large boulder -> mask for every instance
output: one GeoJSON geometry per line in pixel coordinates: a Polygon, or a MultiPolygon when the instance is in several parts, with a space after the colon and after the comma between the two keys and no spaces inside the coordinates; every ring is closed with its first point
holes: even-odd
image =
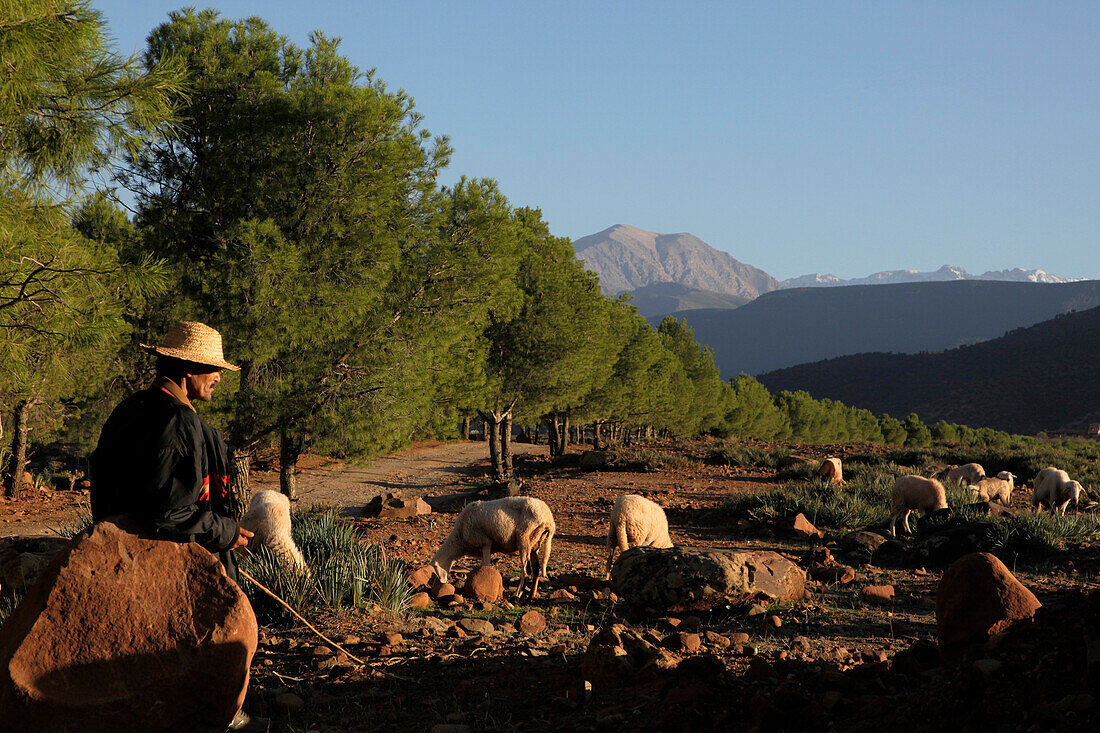
{"type": "Polygon", "coordinates": [[[400,519],[420,515],[432,513],[432,508],[421,497],[410,497],[400,492],[387,492],[374,497],[362,510],[363,517],[375,517],[385,519],[400,519]]]}
{"type": "Polygon", "coordinates": [[[484,602],[499,602],[503,597],[503,580],[499,570],[492,566],[480,566],[468,575],[463,593],[467,598],[471,598],[484,602]]]}
{"type": "Polygon", "coordinates": [[[616,593],[630,607],[647,612],[699,610],[752,598],[787,601],[801,599],[805,594],[805,573],[794,563],[773,551],[738,552],[694,551],[677,548],[661,549],[637,546],[622,553],[612,568],[613,585],[616,593]]]}
{"type": "Polygon", "coordinates": [[[953,656],[971,641],[983,641],[991,635],[1002,632],[1015,622],[1032,618],[1041,605],[1033,593],[1023,586],[997,557],[985,552],[967,555],[954,562],[944,573],[939,586],[936,602],[937,629],[941,654],[946,658],[953,656]]]}
{"type": "Polygon", "coordinates": [[[603,628],[593,636],[581,662],[581,677],[592,685],[593,690],[600,691],[649,681],[675,668],[681,660],[678,656],[653,644],[636,631],[617,623],[603,628]]]}
{"type": "Polygon", "coordinates": [[[216,557],[198,545],[151,539],[132,534],[104,521],[72,542],[57,556],[0,629],[0,717],[6,729],[25,731],[223,731],[243,702],[259,629],[251,606],[238,585],[228,578],[216,557]]]}
{"type": "Polygon", "coordinates": [[[0,538],[0,590],[23,593],[33,585],[41,573],[59,552],[69,544],[69,538],[45,536],[17,536],[0,538]]]}

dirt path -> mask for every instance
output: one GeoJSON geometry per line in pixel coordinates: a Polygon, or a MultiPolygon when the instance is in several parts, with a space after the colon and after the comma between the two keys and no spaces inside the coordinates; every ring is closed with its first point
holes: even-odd
{"type": "MultiPolygon", "coordinates": [[[[365,466],[314,456],[304,456],[300,464],[301,472],[299,477],[300,507],[322,504],[340,507],[343,515],[358,515],[359,510],[376,495],[388,491],[402,491],[408,494],[445,493],[462,487],[464,479],[477,473],[479,465],[487,463],[488,451],[486,443],[474,441],[450,442],[429,441],[416,444],[395,454],[384,456],[365,466]]],[[[77,494],[54,492],[48,502],[38,499],[37,495],[5,504],[0,515],[0,537],[20,535],[24,536],[55,535],[57,528],[74,520],[77,507],[88,500],[77,494]]],[[[279,489],[279,474],[277,470],[254,470],[252,477],[252,490],[279,489]]],[[[516,454],[547,455],[546,445],[512,444],[516,454]]]]}

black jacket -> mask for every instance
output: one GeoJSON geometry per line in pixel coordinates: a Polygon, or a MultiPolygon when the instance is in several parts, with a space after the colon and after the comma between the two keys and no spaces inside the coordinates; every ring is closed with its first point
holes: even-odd
{"type": "Polygon", "coordinates": [[[238,538],[238,523],[233,519],[218,513],[211,501],[211,485],[223,505],[227,486],[225,450],[220,434],[205,423],[190,406],[173,394],[174,385],[161,382],[121,401],[104,425],[97,447],[90,458],[92,520],[97,521],[115,515],[128,514],[162,538],[183,542],[194,541],[213,552],[221,553],[229,571],[232,558],[225,552],[238,538]]]}

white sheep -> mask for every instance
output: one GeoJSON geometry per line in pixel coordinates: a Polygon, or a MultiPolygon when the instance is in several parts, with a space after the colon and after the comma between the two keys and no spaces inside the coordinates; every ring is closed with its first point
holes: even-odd
{"type": "Polygon", "coordinates": [[[1041,512],[1043,502],[1049,505],[1052,511],[1056,510],[1064,514],[1071,500],[1077,507],[1083,490],[1079,482],[1070,479],[1067,472],[1053,467],[1048,467],[1040,471],[1035,478],[1032,502],[1037,512],[1041,512]]]}
{"type": "Polygon", "coordinates": [[[546,576],[552,541],[556,526],[551,510],[544,502],[536,498],[519,496],[487,501],[476,501],[467,505],[457,517],[453,529],[430,561],[441,582],[448,583],[450,568],[458,558],[466,556],[482,557],[482,566],[491,565],[492,552],[518,553],[521,565],[522,577],[515,596],[519,598],[530,580],[530,598],[536,598],[539,579],[546,576]]]}
{"type": "Polygon", "coordinates": [[[646,546],[658,548],[669,548],[673,546],[669,535],[667,518],[662,507],[654,502],[638,495],[629,494],[618,497],[611,512],[607,541],[608,555],[606,577],[610,578],[610,573],[616,551],[623,551],[635,546],[646,546]]]}
{"type": "Polygon", "coordinates": [[[248,511],[241,517],[240,526],[255,533],[254,537],[249,540],[249,547],[266,546],[283,567],[293,567],[303,572],[309,572],[304,556],[294,542],[291,535],[291,522],[290,503],[287,496],[275,490],[262,490],[253,495],[248,511]]]}
{"type": "Polygon", "coordinates": [[[973,462],[953,467],[946,472],[946,483],[965,483],[967,485],[975,484],[987,476],[984,469],[979,463],[973,462]]]}
{"type": "Polygon", "coordinates": [[[828,457],[824,459],[817,472],[819,476],[826,478],[831,483],[842,484],[844,483],[841,460],[834,457],[828,457]]]}
{"type": "Polygon", "coordinates": [[[1002,471],[995,477],[987,477],[967,487],[977,500],[987,502],[999,501],[1004,506],[1010,506],[1015,476],[1007,471],[1002,471]]]}
{"type": "Polygon", "coordinates": [[[914,475],[907,475],[898,478],[895,482],[892,491],[890,531],[891,535],[896,536],[896,521],[901,515],[904,531],[911,533],[907,518],[912,510],[920,510],[926,515],[934,511],[947,508],[946,493],[944,487],[938,480],[914,475]]]}

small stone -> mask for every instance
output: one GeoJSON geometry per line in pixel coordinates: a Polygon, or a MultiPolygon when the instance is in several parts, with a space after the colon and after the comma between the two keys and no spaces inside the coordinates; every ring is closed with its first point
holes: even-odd
{"type": "Polygon", "coordinates": [[[706,643],[711,646],[723,649],[730,647],[732,641],[727,637],[712,631],[707,631],[703,633],[703,638],[706,643]]]}
{"type": "Polygon", "coordinates": [[[541,613],[535,610],[531,610],[522,615],[517,624],[518,630],[524,634],[533,635],[542,631],[546,626],[546,619],[541,613]]]}
{"type": "Polygon", "coordinates": [[[767,613],[767,607],[760,603],[756,603],[752,604],[748,610],[747,614],[750,618],[756,616],[761,615],[767,613]]]}
{"type": "Polygon", "coordinates": [[[548,653],[552,655],[564,655],[568,650],[567,645],[563,644],[559,644],[551,646],[547,649],[548,653]]]}
{"type": "Polygon", "coordinates": [[[773,666],[763,658],[759,657],[754,657],[750,662],[745,675],[746,679],[757,681],[769,680],[777,678],[778,676],[773,666]]]}
{"type": "Polygon", "coordinates": [[[425,609],[431,604],[431,598],[427,592],[419,592],[412,596],[409,602],[410,609],[425,609]]]}
{"type": "Polygon", "coordinates": [[[384,632],[379,635],[379,641],[384,644],[393,647],[403,644],[404,638],[400,633],[389,631],[388,632],[384,632]]]}
{"type": "Polygon", "coordinates": [[[454,585],[450,583],[442,583],[432,591],[433,596],[437,599],[449,596],[453,596],[457,593],[454,585]]]}
{"type": "Polygon", "coordinates": [[[699,650],[702,644],[700,636],[694,633],[678,632],[669,636],[667,640],[670,648],[676,651],[695,652],[699,650]]]}
{"type": "Polygon", "coordinates": [[[490,634],[494,632],[495,628],[491,622],[483,619],[463,618],[456,623],[462,630],[472,634],[490,634]]]}
{"type": "Polygon", "coordinates": [[[575,601],[576,597],[566,589],[557,589],[550,593],[549,599],[553,601],[575,601]]]}
{"type": "Polygon", "coordinates": [[[880,586],[866,586],[861,591],[861,596],[865,602],[886,605],[893,603],[895,591],[892,585],[882,585],[880,586]]]}
{"type": "Polygon", "coordinates": [[[738,644],[744,644],[748,643],[750,639],[750,634],[743,632],[739,632],[731,635],[729,640],[733,643],[738,644]]]}
{"type": "Polygon", "coordinates": [[[743,655],[751,657],[755,657],[758,653],[758,648],[753,645],[744,645],[741,647],[743,655]]]}
{"type": "Polygon", "coordinates": [[[766,617],[765,624],[773,628],[780,628],[782,625],[782,621],[780,617],[775,615],[770,615],[766,617]]]}
{"type": "Polygon", "coordinates": [[[791,643],[793,651],[803,654],[809,654],[811,651],[811,642],[806,636],[795,636],[791,643]]]}
{"type": "Polygon", "coordinates": [[[974,662],[973,667],[980,672],[983,676],[987,678],[991,677],[999,672],[1003,665],[999,660],[993,659],[982,659],[974,662]]]}
{"type": "Polygon", "coordinates": [[[430,587],[432,579],[437,577],[435,570],[431,565],[426,565],[418,568],[409,574],[409,581],[414,589],[425,588],[425,589],[430,587]]]}
{"type": "Polygon", "coordinates": [[[273,703],[279,709],[289,712],[293,712],[301,710],[305,707],[305,702],[302,698],[295,694],[290,692],[285,692],[278,695],[274,698],[273,703]]]}
{"type": "Polygon", "coordinates": [[[695,633],[699,631],[702,621],[698,616],[688,616],[681,621],[679,628],[680,631],[691,633],[695,633]]]}
{"type": "Polygon", "coordinates": [[[861,657],[864,662],[871,663],[879,663],[887,661],[887,655],[885,651],[881,650],[865,650],[861,653],[861,657]]]}
{"type": "Polygon", "coordinates": [[[818,539],[823,538],[823,533],[813,525],[809,521],[803,514],[800,513],[794,517],[790,528],[800,537],[818,539]]]}
{"type": "Polygon", "coordinates": [[[310,655],[314,657],[322,657],[333,656],[334,654],[333,650],[326,646],[319,645],[314,647],[310,651],[310,655]]]}

